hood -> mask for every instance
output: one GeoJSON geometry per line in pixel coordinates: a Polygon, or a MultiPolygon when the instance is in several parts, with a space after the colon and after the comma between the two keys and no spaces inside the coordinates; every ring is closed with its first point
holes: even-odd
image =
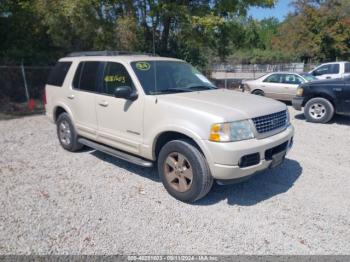
{"type": "Polygon", "coordinates": [[[221,121],[231,121],[248,119],[281,111],[286,109],[286,105],[282,103],[272,99],[245,93],[224,89],[219,89],[213,90],[164,95],[158,96],[159,103],[165,104],[171,106],[175,106],[181,109],[187,109],[185,110],[203,114],[207,114],[218,119],[221,121]]]}
{"type": "Polygon", "coordinates": [[[337,78],[335,79],[331,79],[319,80],[308,82],[303,84],[302,86],[306,86],[321,85],[336,85],[343,84],[344,82],[344,78],[337,78]]]}

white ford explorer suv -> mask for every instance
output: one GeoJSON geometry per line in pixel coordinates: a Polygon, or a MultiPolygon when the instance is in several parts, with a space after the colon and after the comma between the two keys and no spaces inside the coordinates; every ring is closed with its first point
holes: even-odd
{"type": "Polygon", "coordinates": [[[185,202],[193,202],[205,196],[210,190],[215,179],[218,184],[225,184],[242,180],[258,172],[281,164],[292,145],[294,129],[290,123],[288,111],[285,104],[268,98],[217,88],[204,76],[192,66],[181,60],[154,56],[113,51],[73,53],[59,60],[50,75],[46,87],[46,111],[48,116],[57,126],[57,133],[60,143],[65,150],[74,151],[81,149],[84,145],[138,165],[149,167],[156,164],[162,182],[167,191],[174,197],[185,202]]]}

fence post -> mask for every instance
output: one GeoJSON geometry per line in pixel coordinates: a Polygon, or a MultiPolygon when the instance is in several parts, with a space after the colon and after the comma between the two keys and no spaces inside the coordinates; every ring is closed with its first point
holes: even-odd
{"type": "Polygon", "coordinates": [[[23,66],[23,62],[22,60],[21,67],[22,75],[24,83],[25,93],[27,101],[28,102],[30,98],[29,99],[29,95],[27,83],[25,72],[24,65],[23,66]]]}

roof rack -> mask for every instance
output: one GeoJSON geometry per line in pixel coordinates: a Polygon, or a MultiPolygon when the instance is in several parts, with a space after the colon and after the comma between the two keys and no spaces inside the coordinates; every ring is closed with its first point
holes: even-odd
{"type": "Polygon", "coordinates": [[[141,55],[156,56],[150,53],[133,52],[127,51],[115,51],[105,50],[103,51],[92,51],[74,52],[70,53],[65,57],[70,57],[89,56],[112,56],[129,55],[141,55]]]}

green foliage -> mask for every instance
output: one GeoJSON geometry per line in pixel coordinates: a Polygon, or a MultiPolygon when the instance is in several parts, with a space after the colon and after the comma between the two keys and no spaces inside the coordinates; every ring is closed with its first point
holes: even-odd
{"type": "Polygon", "coordinates": [[[0,17],[1,33],[4,39],[0,44],[1,50],[1,56],[4,61],[18,63],[23,59],[25,63],[50,63],[68,52],[82,50],[126,49],[127,50],[152,52],[154,47],[156,52],[161,55],[169,55],[186,59],[195,64],[203,66],[215,56],[225,59],[232,50],[231,47],[237,45],[237,31],[241,36],[241,26],[234,20],[240,15],[244,15],[250,6],[272,7],[275,0],[218,0],[214,1],[204,0],[77,0],[6,0],[0,2],[0,14],[11,13],[9,17],[0,17]]]}
{"type": "Polygon", "coordinates": [[[339,59],[350,59],[350,2],[347,0],[327,0],[323,1],[315,0],[299,0],[295,1],[296,13],[290,14],[278,30],[278,34],[273,41],[273,47],[286,52],[293,51],[297,57],[304,61],[314,60],[315,61],[333,61],[339,59]]]}
{"type": "Polygon", "coordinates": [[[203,68],[211,61],[233,61],[247,63],[274,63],[296,61],[350,59],[350,0],[294,0],[295,11],[282,22],[272,18],[259,21],[246,17],[247,9],[252,6],[271,7],[275,4],[276,0],[132,0],[1,0],[0,5],[0,55],[1,63],[43,64],[52,63],[69,52],[85,50],[122,50],[148,52],[155,52],[161,55],[181,58],[203,68]]]}
{"type": "Polygon", "coordinates": [[[234,54],[229,56],[227,60],[229,63],[236,64],[263,64],[267,63],[269,64],[282,63],[286,63],[298,61],[290,54],[285,52],[268,49],[264,50],[265,49],[258,49],[254,48],[256,49],[248,49],[242,50],[242,49],[235,52],[234,53],[234,54]]]}

